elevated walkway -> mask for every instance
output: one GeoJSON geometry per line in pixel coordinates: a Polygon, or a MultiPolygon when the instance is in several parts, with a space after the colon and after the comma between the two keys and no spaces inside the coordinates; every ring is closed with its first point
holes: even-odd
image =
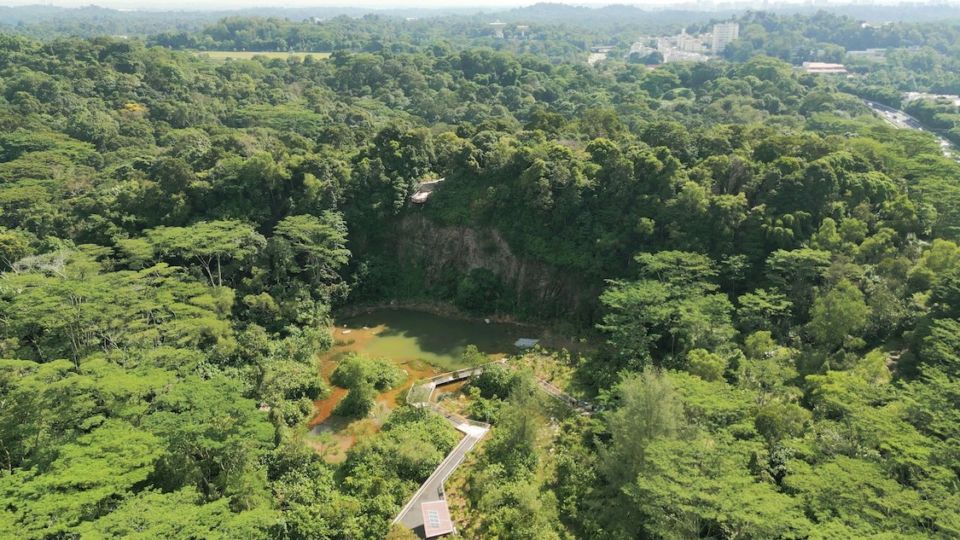
{"type": "Polygon", "coordinates": [[[437,387],[461,381],[480,374],[490,365],[504,364],[506,359],[479,366],[437,375],[411,387],[407,395],[407,400],[410,405],[420,408],[428,408],[441,415],[455,428],[464,433],[464,437],[445,458],[411,498],[394,519],[392,524],[399,523],[412,530],[421,538],[425,538],[425,529],[421,507],[424,503],[445,500],[444,484],[449,477],[463,461],[467,453],[474,448],[490,429],[489,424],[468,419],[444,410],[431,400],[437,387]]]}
{"type": "MultiPolygon", "coordinates": [[[[467,453],[474,448],[490,429],[489,424],[469,419],[445,410],[432,400],[433,395],[438,387],[457,382],[479,375],[487,368],[494,365],[506,365],[508,359],[504,358],[498,361],[485,364],[479,366],[437,375],[411,387],[407,395],[407,401],[412,407],[427,408],[441,415],[455,428],[464,433],[464,437],[445,458],[411,498],[394,519],[392,524],[399,523],[412,530],[421,538],[425,538],[424,518],[421,508],[424,503],[445,500],[444,484],[449,477],[464,460],[467,453]]],[[[539,386],[546,394],[566,403],[581,414],[590,416],[594,411],[594,407],[590,403],[571,396],[547,381],[536,379],[539,386]]]]}

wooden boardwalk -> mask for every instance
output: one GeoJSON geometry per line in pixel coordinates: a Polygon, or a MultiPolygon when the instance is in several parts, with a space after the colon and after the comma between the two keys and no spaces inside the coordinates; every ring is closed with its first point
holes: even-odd
{"type": "Polygon", "coordinates": [[[592,415],[594,411],[594,406],[588,401],[578,399],[566,393],[562,390],[549,382],[541,379],[536,379],[539,386],[545,393],[567,404],[582,414],[588,416],[592,415]]]}

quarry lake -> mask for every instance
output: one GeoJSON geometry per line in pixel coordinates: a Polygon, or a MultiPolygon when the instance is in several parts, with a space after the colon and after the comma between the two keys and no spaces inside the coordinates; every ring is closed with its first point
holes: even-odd
{"type": "Polygon", "coordinates": [[[514,341],[537,331],[528,327],[510,324],[453,318],[423,311],[407,309],[379,309],[337,321],[334,331],[335,346],[333,354],[355,351],[371,356],[387,358],[401,364],[420,361],[442,372],[464,367],[460,358],[468,345],[476,345],[480,351],[489,355],[503,355],[515,352],[514,341]]]}
{"type": "Polygon", "coordinates": [[[408,376],[403,383],[377,397],[377,410],[369,417],[357,420],[342,418],[335,414],[337,404],[343,399],[347,391],[332,385],[330,395],[315,402],[315,414],[310,423],[312,436],[326,434],[325,455],[330,462],[345,458],[345,451],[357,441],[376,432],[391,410],[401,404],[408,389],[417,380],[467,366],[462,356],[468,345],[474,345],[492,361],[519,351],[513,344],[518,338],[539,338],[539,329],[528,326],[446,316],[426,311],[400,308],[377,308],[363,313],[337,318],[333,331],[334,346],[321,356],[320,365],[323,376],[328,382],[338,363],[349,354],[358,353],[370,357],[388,359],[404,369],[408,376]]]}

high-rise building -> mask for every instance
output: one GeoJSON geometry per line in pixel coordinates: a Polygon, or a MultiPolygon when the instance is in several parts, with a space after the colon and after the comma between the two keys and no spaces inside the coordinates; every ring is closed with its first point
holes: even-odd
{"type": "Polygon", "coordinates": [[[713,54],[718,55],[723,52],[724,48],[730,43],[739,38],[739,23],[727,23],[717,24],[713,26],[712,39],[712,50],[713,54]]]}

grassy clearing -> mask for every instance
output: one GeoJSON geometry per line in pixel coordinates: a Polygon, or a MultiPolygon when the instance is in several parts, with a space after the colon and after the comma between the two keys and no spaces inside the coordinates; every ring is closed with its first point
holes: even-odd
{"type": "Polygon", "coordinates": [[[415,381],[413,390],[411,390],[409,396],[406,397],[410,403],[421,403],[427,401],[430,395],[430,388],[425,386],[421,386],[415,381]]]}
{"type": "Polygon", "coordinates": [[[358,419],[335,416],[331,417],[308,432],[305,438],[306,443],[315,449],[327,463],[342,463],[346,458],[348,452],[358,441],[372,437],[377,434],[390,415],[391,409],[382,403],[377,403],[371,415],[358,419]]]}
{"type": "Polygon", "coordinates": [[[576,373],[575,358],[564,352],[550,352],[540,349],[536,349],[527,352],[513,362],[516,367],[527,368],[531,370],[536,378],[548,382],[561,390],[581,398],[581,389],[577,388],[575,377],[576,373]]]}
{"type": "Polygon", "coordinates": [[[330,53],[320,52],[311,52],[307,53],[299,52],[280,52],[238,51],[193,51],[198,56],[207,58],[214,60],[223,61],[229,59],[235,59],[248,60],[257,57],[265,57],[271,59],[287,59],[293,57],[298,58],[302,58],[306,56],[311,56],[317,59],[324,59],[329,58],[330,53]]]}

